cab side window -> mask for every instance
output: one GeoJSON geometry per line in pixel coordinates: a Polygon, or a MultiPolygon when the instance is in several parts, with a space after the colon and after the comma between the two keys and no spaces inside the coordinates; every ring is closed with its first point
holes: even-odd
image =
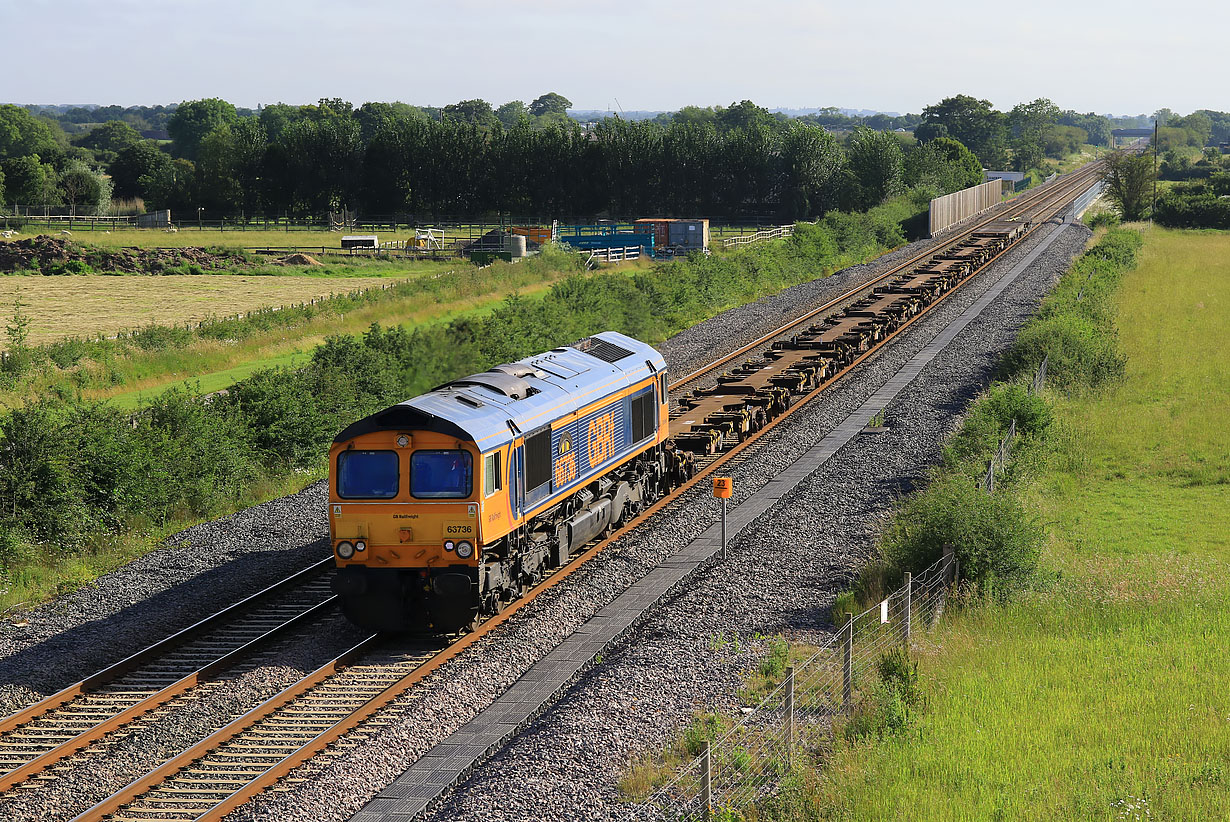
{"type": "Polygon", "coordinates": [[[499,452],[485,455],[483,464],[484,484],[484,496],[490,496],[503,487],[501,456],[499,452]]]}

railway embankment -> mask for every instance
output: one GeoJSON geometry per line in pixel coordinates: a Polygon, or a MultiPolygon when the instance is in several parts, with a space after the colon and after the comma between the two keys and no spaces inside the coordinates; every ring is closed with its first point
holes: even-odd
{"type": "MultiPolygon", "coordinates": [[[[904,733],[882,742],[854,739],[836,747],[831,765],[803,796],[856,818],[882,818],[908,803],[914,819],[987,818],[1225,818],[1230,811],[1226,751],[1230,745],[1230,704],[1223,686],[1230,674],[1223,639],[1230,631],[1226,570],[1230,564],[1230,438],[1223,423],[1230,406],[1222,330],[1230,320],[1230,268],[1225,235],[1145,228],[1143,250],[1114,232],[1081,258],[1005,358],[1006,368],[1049,354],[1045,431],[1021,444],[1005,489],[1041,528],[1035,571],[1000,585],[995,573],[966,583],[964,607],[951,611],[935,633],[920,640],[914,649],[928,703],[904,733]]],[[[888,534],[889,553],[945,537],[924,525],[928,512],[952,512],[939,519],[959,523],[963,509],[930,490],[904,504],[888,534]]],[[[953,446],[985,454],[987,420],[996,417],[994,393],[976,405],[953,446]]],[[[937,484],[968,473],[954,453],[937,484]]]]}
{"type": "MultiPolygon", "coordinates": [[[[229,519],[199,526],[183,534],[169,547],[33,613],[26,625],[8,626],[8,656],[3,663],[15,684],[7,693],[13,709],[142,645],[152,623],[165,633],[209,612],[218,602],[233,599],[310,560],[325,549],[316,536],[322,507],[310,488],[301,495],[255,508],[229,519]]],[[[677,338],[680,349],[667,355],[674,369],[684,371],[726,346],[733,348],[751,332],[762,333],[780,325],[784,317],[795,316],[879,274],[906,253],[908,248],[872,264],[848,269],[831,278],[813,281],[735,310],[722,322],[710,323],[677,338]]],[[[509,639],[507,653],[497,652],[491,659],[491,673],[469,661],[461,676],[463,693],[459,697],[455,683],[433,696],[448,715],[464,719],[474,707],[463,699],[467,681],[481,694],[502,676],[516,675],[515,663],[540,645],[545,652],[562,626],[547,622],[529,644],[521,634],[509,639]]],[[[231,717],[241,703],[222,689],[199,701],[189,713],[163,717],[153,731],[162,742],[156,750],[183,743],[212,722],[231,717]]],[[[275,688],[303,667],[291,653],[292,663],[243,673],[234,694],[242,699],[275,688]],[[260,691],[245,686],[255,676],[260,691]]],[[[80,806],[86,797],[73,795],[72,780],[64,781],[66,793],[53,790],[40,800],[32,794],[10,809],[21,818],[37,818],[47,807],[80,806]]],[[[567,609],[584,616],[591,600],[600,600],[626,574],[641,574],[649,565],[623,557],[615,566],[623,570],[600,585],[601,597],[586,586],[566,600],[567,609]]],[[[85,780],[101,792],[147,757],[136,757],[124,768],[118,767],[129,748],[124,746],[109,778],[85,780]]],[[[640,559],[649,562],[670,543],[654,542],[640,559]]],[[[416,744],[431,743],[441,729],[429,728],[416,744]]]]}
{"type": "MultiPolygon", "coordinates": [[[[537,720],[436,810],[434,818],[573,819],[579,806],[592,818],[620,819],[629,810],[617,786],[628,760],[665,742],[697,712],[717,706],[733,711],[740,676],[764,645],[755,639],[784,632],[804,641],[828,636],[827,606],[870,552],[878,518],[888,511],[893,490],[908,489],[938,456],[939,442],[957,413],[991,378],[995,357],[1089,236],[1083,227],[1066,227],[1060,237],[887,409],[890,433],[849,446],[733,541],[730,559],[706,571],[656,609],[537,720]]],[[[646,573],[658,557],[672,553],[714,523],[717,511],[706,494],[696,494],[686,508],[615,546],[580,572],[566,592],[544,592],[529,611],[534,620],[517,620],[485,650],[488,657],[506,660],[479,678],[488,694],[515,680],[529,663],[526,646],[543,631],[560,635],[646,573]],[[520,659],[509,678],[508,657],[520,659]]],[[[740,500],[765,485],[853,411],[1044,238],[1036,237],[1009,253],[986,280],[976,279],[868,364],[858,380],[837,385],[750,451],[733,472],[740,500]]],[[[439,711],[405,720],[328,767],[309,766],[309,784],[294,793],[261,796],[240,814],[245,818],[345,818],[369,795],[430,749],[424,742],[466,721],[454,702],[459,684],[441,685],[439,711]]],[[[738,322],[738,311],[712,321],[708,334],[738,322]]]]}

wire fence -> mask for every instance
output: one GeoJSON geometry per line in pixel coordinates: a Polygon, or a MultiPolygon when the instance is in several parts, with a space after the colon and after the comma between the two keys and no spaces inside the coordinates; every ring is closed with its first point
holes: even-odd
{"type": "Polygon", "coordinates": [[[849,613],[836,634],[807,660],[788,669],[784,679],[755,709],[725,734],[705,744],[703,751],[642,803],[635,805],[626,818],[631,822],[689,822],[712,819],[718,813],[727,818],[775,794],[783,777],[790,773],[799,757],[816,755],[825,749],[837,722],[853,713],[861,690],[875,684],[879,662],[892,650],[908,647],[913,633],[930,629],[941,616],[960,569],[955,554],[948,550],[941,559],[916,577],[908,574],[902,587],[857,616],[849,613]]]}

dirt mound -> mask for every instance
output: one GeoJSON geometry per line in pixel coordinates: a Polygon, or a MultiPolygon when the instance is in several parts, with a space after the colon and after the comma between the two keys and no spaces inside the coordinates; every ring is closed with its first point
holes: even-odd
{"type": "Polygon", "coordinates": [[[180,248],[125,248],[113,251],[78,244],[64,237],[40,235],[30,238],[0,243],[0,273],[22,270],[37,270],[44,274],[80,274],[97,273],[120,274],[149,274],[182,273],[186,265],[191,273],[246,267],[250,264],[241,254],[194,247],[180,248]]]}
{"type": "Polygon", "coordinates": [[[277,260],[284,265],[317,266],[323,265],[318,260],[308,255],[300,253],[295,253],[277,260]]]}

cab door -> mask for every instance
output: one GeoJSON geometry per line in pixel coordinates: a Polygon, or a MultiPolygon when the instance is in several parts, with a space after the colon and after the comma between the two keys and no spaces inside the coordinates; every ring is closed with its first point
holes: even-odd
{"type": "Polygon", "coordinates": [[[523,486],[522,475],[523,447],[519,442],[512,451],[513,455],[509,462],[509,492],[510,504],[514,521],[520,520],[523,506],[523,486]]]}

